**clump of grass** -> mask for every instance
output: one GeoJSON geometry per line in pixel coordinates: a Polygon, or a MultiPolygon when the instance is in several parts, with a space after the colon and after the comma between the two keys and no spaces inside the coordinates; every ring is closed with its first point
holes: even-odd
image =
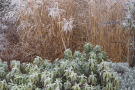
{"type": "Polygon", "coordinates": [[[77,42],[79,43],[74,43],[76,48],[77,49],[81,49],[81,48],[86,41],[88,42],[92,42],[95,46],[97,44],[101,45],[108,54],[109,57],[113,59],[113,61],[125,61],[127,60],[126,55],[127,57],[128,45],[129,31],[125,30],[122,30],[121,25],[121,20],[122,22],[125,15],[125,7],[124,3],[126,3],[128,2],[123,1],[120,0],[116,2],[111,0],[100,0],[96,1],[92,0],[87,0],[87,2],[78,0],[78,4],[76,4],[75,12],[79,14],[75,14],[75,20],[77,32],[74,31],[74,37],[73,35],[74,40],[72,40],[77,42]],[[88,11],[86,8],[88,8],[89,7],[88,11]],[[77,10],[82,10],[80,11],[77,10]],[[124,2],[122,3],[120,2],[124,2]],[[81,14],[82,13],[84,14],[81,14]]]}
{"type": "MultiPolygon", "coordinates": [[[[120,23],[123,19],[125,15],[125,13],[124,8],[125,8],[123,0],[116,1],[108,0],[100,0],[96,1],[92,0],[37,0],[11,0],[11,6],[14,9],[5,16],[5,20],[11,20],[10,15],[18,23],[14,23],[15,27],[16,31],[18,42],[17,42],[19,50],[21,50],[21,55],[23,55],[16,59],[18,59],[22,61],[32,61],[35,56],[41,56],[42,58],[46,58],[52,60],[52,61],[57,57],[61,58],[63,53],[65,49],[69,48],[73,51],[78,50],[83,51],[82,49],[83,45],[87,42],[91,42],[95,45],[97,44],[102,46],[105,51],[107,52],[109,57],[113,59],[113,61],[126,61],[126,58],[128,49],[128,45],[129,32],[125,30],[125,31],[120,28],[120,23]]],[[[14,52],[10,54],[14,55],[14,52]]],[[[11,51],[13,50],[8,50],[11,51]]]]}
{"type": "Polygon", "coordinates": [[[53,60],[56,56],[61,57],[63,52],[66,48],[71,47],[70,42],[70,41],[72,38],[72,31],[71,31],[73,28],[73,19],[67,18],[72,16],[70,16],[70,15],[72,11],[72,3],[74,2],[73,0],[69,1],[68,2],[66,7],[68,7],[68,10],[64,10],[64,4],[68,1],[47,1],[43,1],[41,0],[41,3],[37,4],[36,8],[34,8],[36,3],[36,1],[34,0],[32,1],[26,1],[24,2],[28,4],[28,8],[22,13],[20,10],[20,18],[19,20],[20,24],[18,27],[17,31],[19,35],[19,40],[21,44],[21,49],[22,47],[25,53],[26,51],[26,56],[30,57],[32,54],[32,57],[34,53],[35,57],[37,55],[41,56],[41,57],[53,60]],[[29,12],[27,10],[29,10],[33,13],[27,13],[29,12]],[[67,19],[71,19],[69,21],[65,20],[67,19]]]}

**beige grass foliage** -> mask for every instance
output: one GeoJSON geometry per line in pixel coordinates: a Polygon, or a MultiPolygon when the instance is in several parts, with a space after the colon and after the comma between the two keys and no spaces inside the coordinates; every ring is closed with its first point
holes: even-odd
{"type": "Polygon", "coordinates": [[[102,46],[105,51],[106,51],[108,56],[114,60],[112,61],[126,61],[127,58],[128,46],[129,33],[128,30],[122,30],[121,26],[121,22],[123,19],[125,15],[125,10],[124,12],[125,7],[123,3],[127,1],[125,0],[117,0],[119,1],[111,0],[23,0],[18,0],[25,5],[21,5],[15,8],[22,7],[24,8],[17,9],[19,13],[19,25],[17,29],[17,32],[19,36],[19,44],[22,52],[24,52],[21,58],[19,59],[22,61],[31,61],[36,56],[40,56],[45,59],[46,58],[53,61],[53,60],[57,58],[61,58],[65,49],[69,48],[73,51],[78,50],[82,51],[83,50],[83,46],[86,42],[90,42],[95,45],[97,44],[102,46]]]}

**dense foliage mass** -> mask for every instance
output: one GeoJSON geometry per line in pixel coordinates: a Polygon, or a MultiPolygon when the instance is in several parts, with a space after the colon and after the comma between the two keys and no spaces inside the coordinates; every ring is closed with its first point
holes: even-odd
{"type": "Polygon", "coordinates": [[[119,81],[120,90],[134,90],[135,88],[135,67],[133,68],[129,68],[129,67],[128,63],[115,63],[109,62],[109,66],[112,72],[113,71],[114,71],[118,73],[119,81]]]}
{"type": "Polygon", "coordinates": [[[20,62],[15,60],[11,61],[10,65],[11,69],[11,71],[9,72],[7,63],[5,62],[0,61],[0,69],[1,67],[0,74],[0,86],[1,90],[43,90],[41,89],[50,90],[102,90],[119,90],[119,82],[118,78],[117,73],[110,71],[108,63],[103,60],[107,60],[107,58],[105,52],[101,50],[101,47],[97,45],[98,46],[93,47],[93,45],[89,43],[86,43],[84,47],[84,51],[82,55],[79,51],[77,51],[72,55],[71,49],[67,49],[64,53],[64,59],[59,60],[57,59],[52,63],[47,60],[44,61],[42,58],[37,56],[34,60],[33,63],[24,63],[20,64],[20,62]]]}

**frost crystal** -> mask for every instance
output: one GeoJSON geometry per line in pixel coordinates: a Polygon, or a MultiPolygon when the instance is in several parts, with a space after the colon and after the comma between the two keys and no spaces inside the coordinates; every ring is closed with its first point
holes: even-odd
{"type": "Polygon", "coordinates": [[[19,16],[15,11],[11,11],[7,13],[6,13],[4,17],[3,16],[4,21],[6,21],[13,22],[18,20],[19,16]]]}
{"type": "Polygon", "coordinates": [[[52,4],[52,8],[48,8],[47,11],[49,11],[49,12],[48,16],[52,17],[54,20],[58,18],[60,21],[60,14],[66,11],[62,10],[64,9],[59,9],[58,4],[58,2],[55,2],[53,6],[52,4]]]}
{"type": "Polygon", "coordinates": [[[76,26],[73,24],[74,20],[75,19],[71,18],[68,20],[67,21],[64,17],[62,23],[61,21],[62,25],[62,30],[66,32],[69,31],[70,31],[76,26]]]}
{"type": "Polygon", "coordinates": [[[120,82],[120,86],[119,84],[120,87],[120,90],[134,90],[135,88],[135,67],[133,68],[128,68],[128,63],[109,63],[109,68],[110,66],[111,71],[116,72],[118,73],[118,77],[120,82]]]}

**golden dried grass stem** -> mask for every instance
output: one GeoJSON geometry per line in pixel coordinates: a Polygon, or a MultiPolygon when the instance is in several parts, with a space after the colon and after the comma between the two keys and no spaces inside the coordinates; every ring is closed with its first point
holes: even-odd
{"type": "MultiPolygon", "coordinates": [[[[91,3],[85,2],[88,0],[42,0],[42,4],[35,12],[33,6],[31,6],[35,3],[30,3],[29,7],[33,13],[34,14],[24,14],[25,10],[21,13],[20,14],[20,18],[19,20],[20,24],[24,21],[30,24],[30,26],[27,26],[21,30],[18,31],[19,36],[19,40],[21,44],[20,47],[23,53],[24,61],[30,61],[36,56],[40,56],[45,59],[46,58],[53,61],[56,58],[61,58],[65,49],[69,48],[73,51],[78,50],[82,52],[83,48],[83,46],[86,42],[90,42],[95,45],[97,44],[102,46],[103,48],[107,53],[109,57],[113,59],[113,61],[126,61],[129,51],[128,47],[129,43],[128,41],[130,33],[126,30],[122,30],[120,23],[112,23],[112,24],[108,21],[122,21],[125,15],[124,7],[121,1],[127,1],[125,0],[120,0],[116,2],[118,3],[110,2],[112,3],[108,2],[110,0],[99,0],[94,2],[96,3],[91,3]],[[56,2],[60,3],[59,4],[59,9],[65,10],[65,12],[64,13],[60,13],[60,19],[58,19],[58,18],[54,20],[51,16],[48,16],[48,10],[47,12],[48,7],[52,8],[52,5],[56,2]],[[59,24],[63,19],[64,18],[68,20],[71,18],[72,16],[74,19],[74,24],[76,27],[72,30],[67,32],[63,32],[62,28],[62,24],[59,24]],[[30,58],[31,60],[28,59],[30,58]]],[[[22,57],[20,57],[21,61],[22,57]]]]}

